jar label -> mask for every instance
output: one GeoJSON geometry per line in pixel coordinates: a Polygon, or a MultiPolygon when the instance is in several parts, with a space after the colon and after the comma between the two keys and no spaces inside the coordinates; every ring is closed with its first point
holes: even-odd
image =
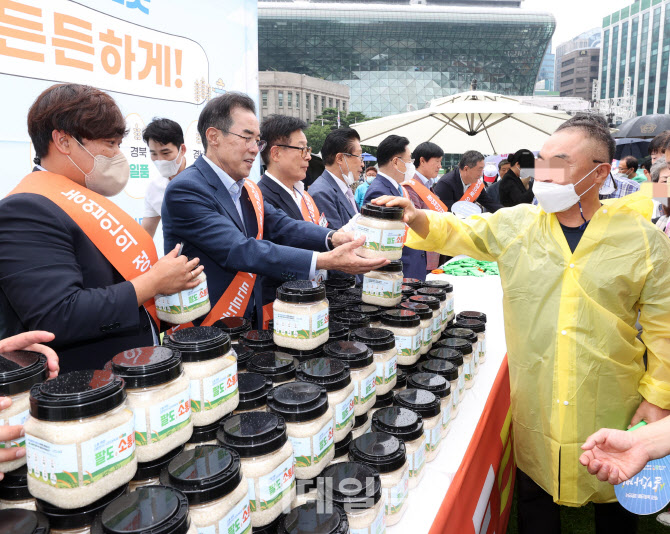
{"type": "Polygon", "coordinates": [[[202,412],[202,399],[200,383],[199,378],[194,380],[190,380],[190,404],[192,412],[202,412]]]}
{"type": "Polygon", "coordinates": [[[381,251],[394,251],[402,248],[405,234],[405,229],[403,228],[402,230],[390,229],[383,230],[382,234],[382,238],[381,251]]]}
{"type": "Polygon", "coordinates": [[[453,382],[451,382],[451,391],[452,403],[452,407],[455,408],[458,406],[459,401],[460,379],[460,378],[454,382],[456,382],[455,386],[453,382]]]}
{"type": "Polygon", "coordinates": [[[425,464],[425,453],[426,451],[425,446],[419,446],[413,454],[408,455],[409,471],[409,477],[419,477],[425,464]]]}
{"type": "Polygon", "coordinates": [[[249,489],[250,508],[251,512],[267,510],[272,507],[283,498],[283,496],[291,491],[295,486],[294,456],[291,455],[269,474],[262,476],[258,478],[259,492],[259,498],[256,497],[252,478],[248,478],[250,491],[249,489]]]}
{"type": "Polygon", "coordinates": [[[134,418],[130,418],[129,421],[99,436],[86,441],[81,444],[81,449],[83,480],[83,485],[86,486],[97,482],[105,476],[117,470],[131,462],[135,455],[134,418]]]}
{"type": "Polygon", "coordinates": [[[356,239],[364,235],[366,240],[362,247],[362,248],[375,251],[381,251],[381,239],[382,233],[381,229],[372,228],[364,225],[358,221],[356,224],[354,234],[356,239]]]}
{"type": "Polygon", "coordinates": [[[187,426],[191,419],[190,394],[190,387],[185,390],[162,402],[150,407],[149,412],[149,419],[151,435],[151,443],[155,443],[165,438],[187,426]]]}
{"type": "MultiPolygon", "coordinates": [[[[251,534],[252,529],[250,511],[250,502],[247,494],[239,503],[234,506],[230,512],[219,521],[218,526],[218,532],[221,534],[251,534]]],[[[203,528],[198,526],[198,534],[209,533],[211,528],[211,534],[215,534],[213,526],[203,528]]]]}
{"type": "Polygon", "coordinates": [[[376,376],[375,383],[377,386],[387,384],[391,382],[395,378],[397,374],[397,356],[394,356],[386,362],[376,362],[376,376]]]}
{"type": "Polygon", "coordinates": [[[328,331],[329,319],[329,313],[327,308],[311,315],[294,314],[275,311],[273,319],[274,323],[274,333],[282,337],[293,339],[305,340],[314,338],[328,331]],[[310,328],[310,319],[312,317],[312,324],[310,328]]]}
{"type": "Polygon", "coordinates": [[[409,469],[404,469],[401,479],[396,485],[390,488],[383,488],[382,491],[385,497],[385,513],[387,516],[396,514],[400,512],[408,496],[409,486],[409,469]]]}
{"type": "MultiPolygon", "coordinates": [[[[7,425],[24,425],[27,420],[29,416],[29,410],[26,410],[20,413],[5,419],[0,418],[0,426],[7,425]]],[[[0,441],[0,449],[6,448],[19,447],[25,447],[25,437],[20,437],[14,440],[3,442],[0,441]]]]}
{"type": "Polygon", "coordinates": [[[395,342],[397,354],[399,356],[413,356],[419,354],[421,349],[421,332],[414,336],[395,336],[395,342]]]}
{"type": "Polygon", "coordinates": [[[441,315],[441,320],[442,324],[447,323],[449,314],[448,310],[446,305],[444,305],[441,301],[441,309],[440,307],[441,315]]]}
{"type": "Polygon", "coordinates": [[[402,295],[401,287],[402,283],[402,279],[400,277],[395,280],[381,280],[376,278],[364,277],[362,293],[374,297],[392,299],[396,299],[402,295]]]}
{"type": "Polygon", "coordinates": [[[473,364],[475,369],[479,367],[479,358],[480,350],[479,345],[480,345],[479,341],[474,344],[473,345],[473,359],[472,366],[473,364]]]}
{"type": "Polygon", "coordinates": [[[358,382],[354,381],[354,388],[355,404],[363,404],[370,400],[376,391],[376,372],[369,375],[360,381],[361,386],[361,390],[359,393],[359,387],[358,382]]]}
{"type": "Polygon", "coordinates": [[[463,367],[463,371],[459,370],[459,375],[458,382],[459,390],[461,394],[464,392],[465,386],[465,382],[466,364],[464,361],[463,367]]]}
{"type": "Polygon", "coordinates": [[[147,427],[146,412],[145,408],[141,407],[137,407],[133,409],[135,425],[135,437],[136,445],[139,446],[147,445],[147,427]]]}
{"type": "Polygon", "coordinates": [[[186,289],[178,293],[170,295],[157,295],[155,298],[156,309],[167,314],[178,314],[190,312],[209,304],[209,297],[207,281],[203,280],[199,285],[191,289],[186,289]]]}
{"type": "Polygon", "coordinates": [[[433,332],[432,329],[432,325],[428,327],[423,329],[423,345],[426,346],[431,345],[432,341],[432,336],[433,332]]]}
{"type": "Polygon", "coordinates": [[[466,381],[470,381],[473,379],[474,371],[474,362],[472,358],[471,358],[467,362],[464,358],[463,372],[465,382],[466,381]]]}
{"type": "Polygon", "coordinates": [[[310,466],[319,463],[323,458],[334,446],[334,428],[333,421],[331,418],[316,434],[310,437],[298,438],[288,436],[294,449],[295,466],[301,468],[310,466]]]}
{"type": "Polygon", "coordinates": [[[443,431],[448,426],[451,420],[452,402],[450,398],[446,403],[446,407],[443,407],[442,412],[442,425],[443,431]]]}
{"type": "Polygon", "coordinates": [[[338,431],[346,427],[354,415],[355,395],[355,389],[340,403],[335,406],[335,430],[338,431]]]}
{"type": "MultiPolygon", "coordinates": [[[[213,409],[235,396],[238,390],[238,384],[237,363],[233,364],[212,376],[203,378],[204,398],[204,412],[213,409]]],[[[192,408],[194,412],[199,411],[195,409],[192,402],[192,408]]]]}
{"type": "Polygon", "coordinates": [[[454,311],[454,298],[453,293],[447,293],[447,308],[448,314],[452,314],[454,311]]]}
{"type": "Polygon", "coordinates": [[[25,434],[27,469],[28,476],[40,482],[56,488],[75,488],[79,486],[79,477],[76,444],[53,444],[29,434],[25,434]]]}
{"type": "Polygon", "coordinates": [[[442,325],[441,319],[441,315],[437,315],[439,316],[433,318],[433,334],[439,334],[441,330],[441,323],[442,325]]]}
{"type": "Polygon", "coordinates": [[[380,506],[379,511],[373,522],[367,527],[359,529],[350,528],[350,534],[384,534],[386,531],[386,523],[385,506],[380,506]]]}
{"type": "Polygon", "coordinates": [[[426,438],[426,442],[425,446],[426,452],[435,451],[438,447],[440,443],[441,439],[441,427],[439,424],[429,430],[424,429],[424,433],[426,438]]]}

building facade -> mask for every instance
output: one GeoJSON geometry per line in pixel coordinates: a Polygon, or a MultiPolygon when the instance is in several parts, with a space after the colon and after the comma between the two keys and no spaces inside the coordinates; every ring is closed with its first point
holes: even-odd
{"type": "Polygon", "coordinates": [[[278,114],[297,117],[308,123],[312,122],[327,108],[335,108],[345,115],[349,110],[349,87],[343,84],[328,81],[290,72],[259,71],[259,92],[260,98],[259,107],[261,120],[269,115],[278,114]]]}
{"type": "Polygon", "coordinates": [[[585,49],[594,49],[601,50],[602,42],[602,28],[596,27],[581,34],[568,41],[562,43],[557,46],[555,56],[555,77],[556,87],[560,87],[560,79],[561,61],[564,56],[576,50],[585,49]]]}
{"type": "Polygon", "coordinates": [[[558,87],[560,97],[579,97],[590,101],[592,98],[592,91],[593,81],[598,79],[600,52],[600,48],[586,48],[584,49],[578,49],[563,55],[560,60],[561,66],[559,70],[558,87]]]}
{"type": "Polygon", "coordinates": [[[555,91],[555,55],[552,51],[552,42],[550,40],[543,58],[538,74],[535,89],[536,91],[551,92],[555,91]]]}
{"type": "Polygon", "coordinates": [[[634,96],[633,102],[637,115],[644,115],[669,112],[668,86],[670,51],[670,0],[638,0],[631,5],[613,13],[603,19],[603,46],[600,63],[599,94],[601,100],[627,98],[629,93],[634,96]]]}
{"type": "Polygon", "coordinates": [[[521,9],[518,1],[436,0],[379,0],[375,3],[361,0],[348,3],[314,1],[286,2],[259,1],[258,8],[259,70],[287,71],[345,84],[350,87],[351,109],[372,117],[384,116],[421,108],[434,99],[469,90],[474,78],[479,89],[505,94],[532,95],[542,59],[555,27],[555,20],[552,14],[521,9]]]}

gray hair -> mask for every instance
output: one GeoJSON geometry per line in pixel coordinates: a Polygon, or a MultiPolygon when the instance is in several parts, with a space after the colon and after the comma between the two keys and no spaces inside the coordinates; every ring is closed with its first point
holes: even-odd
{"type": "Polygon", "coordinates": [[[652,166],[650,171],[652,182],[659,182],[660,174],[663,169],[667,167],[666,159],[663,157],[657,160],[652,166]]]}
{"type": "Polygon", "coordinates": [[[464,153],[461,158],[459,164],[459,169],[463,170],[466,166],[472,168],[476,166],[479,162],[485,159],[483,154],[475,150],[471,150],[464,153]]]}

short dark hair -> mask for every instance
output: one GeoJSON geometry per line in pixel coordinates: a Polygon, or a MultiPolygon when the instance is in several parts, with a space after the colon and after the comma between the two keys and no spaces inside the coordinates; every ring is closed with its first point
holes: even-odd
{"type": "MultiPolygon", "coordinates": [[[[592,114],[578,113],[559,126],[555,131],[558,132],[568,129],[576,129],[580,130],[590,138],[597,142],[607,153],[607,160],[601,163],[610,163],[614,158],[616,148],[616,144],[610,132],[608,124],[606,120],[603,116],[596,114],[592,114]]],[[[594,157],[594,160],[599,159],[594,157]]]]}
{"type": "Polygon", "coordinates": [[[262,159],[265,165],[268,165],[270,157],[270,149],[278,144],[285,144],[289,142],[290,137],[294,132],[305,130],[308,126],[306,122],[296,117],[274,114],[265,119],[261,125],[260,129],[261,139],[266,141],[267,145],[261,154],[262,159]]]}
{"type": "Polygon", "coordinates": [[[639,167],[641,167],[645,169],[649,172],[651,172],[652,165],[651,156],[646,156],[646,157],[639,161],[639,167]]]}
{"type": "Polygon", "coordinates": [[[365,174],[367,174],[367,172],[371,170],[374,171],[375,175],[379,173],[375,167],[367,167],[369,168],[365,169],[365,174]]]}
{"type": "Polygon", "coordinates": [[[430,142],[423,142],[416,147],[412,153],[412,158],[414,161],[414,165],[418,168],[422,157],[427,161],[434,158],[443,158],[444,152],[437,144],[430,142]]]}
{"type": "Polygon", "coordinates": [[[160,144],[165,145],[171,143],[179,149],[184,142],[184,137],[182,127],[176,122],[167,118],[154,118],[145,129],[143,133],[143,141],[148,144],[150,139],[160,144]]]}
{"type": "Polygon", "coordinates": [[[670,129],[662,132],[653,138],[650,143],[648,147],[648,154],[650,155],[656,152],[661,152],[665,150],[667,146],[670,141],[670,129]]]}
{"type": "Polygon", "coordinates": [[[227,133],[232,124],[231,114],[233,110],[239,107],[250,111],[256,113],[254,101],[246,94],[238,92],[228,92],[209,101],[200,114],[198,121],[197,127],[205,152],[207,149],[207,143],[206,132],[208,128],[213,127],[218,129],[227,133]]]}
{"type": "Polygon", "coordinates": [[[395,157],[403,153],[410,142],[406,137],[395,135],[390,135],[383,140],[382,140],[377,149],[377,157],[378,165],[381,166],[385,165],[391,161],[395,157]]]}
{"type": "Polygon", "coordinates": [[[621,162],[625,163],[627,168],[627,169],[631,169],[635,171],[637,171],[639,167],[639,163],[637,159],[634,156],[630,155],[622,159],[621,162]]]}
{"type": "Polygon", "coordinates": [[[518,162],[522,168],[533,168],[535,164],[535,156],[530,150],[526,149],[520,149],[508,158],[510,165],[516,165],[518,162]]]}
{"type": "Polygon", "coordinates": [[[353,149],[353,144],[354,140],[360,141],[360,136],[356,130],[351,128],[339,128],[330,132],[325,139],[321,151],[322,159],[325,165],[330,165],[334,164],[337,153],[350,153],[353,149]]]}
{"type": "Polygon", "coordinates": [[[63,131],[82,143],[84,139],[90,140],[105,139],[125,136],[127,132],[125,119],[113,98],[105,92],[90,86],[78,84],[58,84],[50,87],[42,92],[30,107],[27,118],[28,133],[34,146],[36,155],[35,162],[39,164],[41,158],[47,155],[52,138],[53,130],[63,131]]]}
{"type": "Polygon", "coordinates": [[[508,159],[504,159],[500,161],[498,165],[498,170],[500,171],[501,168],[505,165],[511,165],[510,161],[508,159]]]}
{"type": "Polygon", "coordinates": [[[475,167],[479,162],[485,159],[483,154],[479,152],[474,150],[470,150],[465,152],[462,156],[459,162],[459,169],[463,169],[467,166],[471,168],[475,167]]]}

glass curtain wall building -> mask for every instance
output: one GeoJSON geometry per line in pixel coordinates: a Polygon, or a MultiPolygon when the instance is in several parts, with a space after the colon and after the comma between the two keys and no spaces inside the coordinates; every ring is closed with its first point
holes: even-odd
{"type": "MultiPolygon", "coordinates": [[[[280,2],[258,2],[259,70],[287,71],[343,83],[350,87],[350,109],[372,117],[391,115],[425,107],[431,100],[470,89],[472,81],[477,79],[477,89],[511,95],[532,95],[540,66],[555,27],[555,20],[552,14],[525,10],[515,7],[480,7],[483,2],[472,2],[471,6],[409,4],[406,0],[403,4],[396,2],[378,3],[280,2]]],[[[489,0],[488,4],[510,6],[510,2],[496,3],[489,0]]]]}

